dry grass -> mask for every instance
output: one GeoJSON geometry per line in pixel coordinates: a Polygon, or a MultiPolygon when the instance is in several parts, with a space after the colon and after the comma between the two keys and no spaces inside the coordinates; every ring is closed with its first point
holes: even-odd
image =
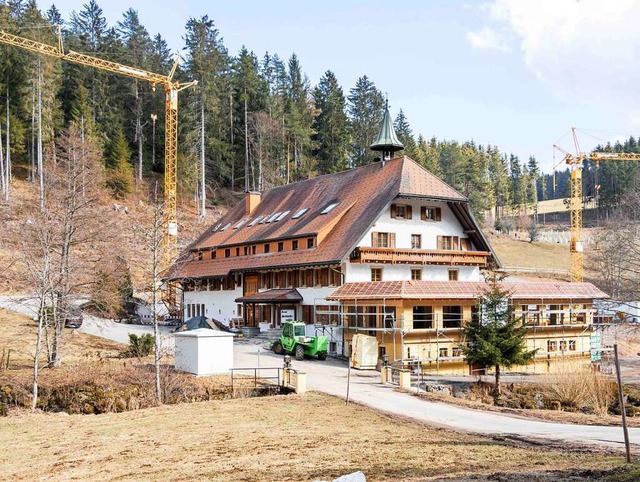
{"type": "Polygon", "coordinates": [[[547,399],[557,401],[565,408],[579,410],[585,407],[599,415],[607,415],[610,406],[616,402],[617,396],[617,388],[615,382],[603,374],[582,369],[566,369],[546,376],[546,382],[541,385],[542,393],[547,399]]]}
{"type": "Polygon", "coordinates": [[[534,268],[552,270],[568,270],[569,266],[569,249],[568,245],[537,242],[530,243],[524,240],[515,239],[507,235],[490,235],[490,241],[492,246],[503,265],[507,267],[513,267],[534,268]]]}
{"type": "Polygon", "coordinates": [[[0,478],[7,480],[34,479],[45,477],[49,480],[254,480],[302,480],[329,479],[356,470],[363,470],[370,480],[421,480],[426,477],[464,476],[470,474],[556,470],[600,469],[618,466],[619,457],[517,447],[485,438],[437,429],[395,418],[324,395],[310,393],[303,397],[290,396],[210,402],[182,405],[178,408],[166,406],[141,411],[93,416],[27,414],[0,420],[0,478]]]}
{"type": "MultiPolygon", "coordinates": [[[[28,317],[8,310],[0,309],[0,354],[3,349],[11,351],[9,367],[10,371],[23,370],[30,370],[33,364],[33,356],[35,344],[36,328],[36,323],[28,317]]],[[[76,364],[93,360],[95,361],[110,357],[115,357],[123,349],[124,345],[102,338],[65,329],[64,336],[63,361],[67,364],[76,364]]],[[[0,380],[3,375],[0,371],[0,380]]]]}

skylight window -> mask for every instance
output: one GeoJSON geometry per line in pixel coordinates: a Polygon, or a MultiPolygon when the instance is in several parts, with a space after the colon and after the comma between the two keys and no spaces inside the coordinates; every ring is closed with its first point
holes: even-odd
{"type": "Polygon", "coordinates": [[[286,217],[290,212],[291,211],[284,211],[286,212],[282,212],[275,220],[276,221],[280,221],[286,217]]]}
{"type": "Polygon", "coordinates": [[[310,208],[304,208],[296,212],[292,217],[292,219],[297,219],[303,216],[309,209],[310,208]]]}
{"type": "Polygon", "coordinates": [[[266,216],[262,217],[258,223],[259,224],[261,224],[265,223],[270,216],[271,215],[264,215],[266,216]]]}
{"type": "Polygon", "coordinates": [[[269,217],[266,221],[266,223],[270,223],[274,221],[282,214],[281,212],[277,212],[269,217]]]}
{"type": "Polygon", "coordinates": [[[325,207],[325,208],[320,214],[322,215],[327,214],[333,210],[339,203],[340,202],[334,202],[325,207]]]}
{"type": "Polygon", "coordinates": [[[259,216],[253,220],[248,226],[251,227],[255,225],[261,221],[262,220],[262,216],[259,216]]]}
{"type": "Polygon", "coordinates": [[[234,229],[237,229],[244,225],[249,219],[247,218],[245,219],[243,219],[234,226],[234,229]]]}
{"type": "Polygon", "coordinates": [[[220,231],[224,231],[231,226],[231,223],[226,224],[224,227],[222,227],[220,231]]]}

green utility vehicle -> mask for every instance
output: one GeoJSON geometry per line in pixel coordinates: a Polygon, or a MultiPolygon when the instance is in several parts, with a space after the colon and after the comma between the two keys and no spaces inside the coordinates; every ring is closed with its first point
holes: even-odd
{"type": "Polygon", "coordinates": [[[322,336],[306,337],[306,326],[304,322],[290,321],[282,323],[282,333],[279,339],[272,344],[273,351],[277,354],[294,353],[296,360],[303,360],[305,355],[315,357],[321,360],[325,360],[327,355],[327,348],[328,344],[326,336],[322,336]]]}

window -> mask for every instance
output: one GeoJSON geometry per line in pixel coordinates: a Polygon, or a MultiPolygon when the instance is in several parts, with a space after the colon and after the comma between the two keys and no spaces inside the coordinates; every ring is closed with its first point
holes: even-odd
{"type": "Polygon", "coordinates": [[[238,247],[236,247],[235,252],[235,256],[240,256],[240,248],[238,247]]]}
{"type": "Polygon", "coordinates": [[[335,268],[330,268],[329,274],[330,276],[330,286],[341,286],[342,274],[340,270],[335,268]]]}
{"type": "Polygon", "coordinates": [[[433,307],[429,306],[413,306],[413,329],[433,329],[433,307]]]}
{"type": "Polygon", "coordinates": [[[316,285],[319,286],[328,286],[329,284],[329,268],[322,268],[320,269],[316,269],[316,285]]]}
{"type": "Polygon", "coordinates": [[[547,345],[547,351],[550,352],[556,352],[557,350],[557,341],[553,340],[548,340],[547,345]]]}
{"type": "Polygon", "coordinates": [[[437,249],[442,250],[458,250],[458,236],[437,236],[437,249]]]}
{"type": "Polygon", "coordinates": [[[233,229],[237,229],[244,225],[249,219],[247,218],[245,219],[243,219],[235,225],[233,229]]]}
{"type": "Polygon", "coordinates": [[[441,221],[441,208],[437,207],[429,207],[421,206],[421,220],[426,221],[441,221]]]}
{"type": "Polygon", "coordinates": [[[570,351],[576,351],[576,341],[574,340],[569,340],[568,344],[569,350],[570,351]]]}
{"type": "Polygon", "coordinates": [[[278,252],[282,252],[284,249],[284,243],[282,242],[278,242],[277,247],[278,252]]]}
{"type": "Polygon", "coordinates": [[[292,219],[297,219],[304,215],[309,209],[308,208],[304,208],[296,212],[292,217],[292,219]]]}
{"type": "Polygon", "coordinates": [[[292,243],[292,250],[298,250],[299,246],[299,241],[297,240],[293,240],[292,243]]]}
{"type": "Polygon", "coordinates": [[[263,247],[263,252],[265,253],[269,253],[270,251],[270,245],[269,243],[265,243],[263,247]]]}
{"type": "Polygon", "coordinates": [[[411,271],[411,280],[421,280],[422,278],[422,268],[412,268],[411,271]]]}
{"type": "Polygon", "coordinates": [[[453,347],[452,350],[452,356],[455,357],[460,357],[462,356],[462,352],[461,348],[457,347],[453,347]]]}
{"type": "Polygon", "coordinates": [[[329,349],[328,351],[333,353],[337,352],[337,342],[333,341],[329,342],[329,349]]]}
{"type": "Polygon", "coordinates": [[[216,259],[217,255],[217,253],[216,249],[212,249],[211,254],[211,259],[216,259]]]}
{"type": "Polygon", "coordinates": [[[371,281],[381,281],[382,279],[382,268],[371,268],[371,281]]]}
{"type": "Polygon", "coordinates": [[[449,281],[458,281],[458,279],[459,271],[456,269],[450,269],[452,270],[448,270],[448,277],[449,281]]]}
{"type": "Polygon", "coordinates": [[[203,260],[203,252],[201,251],[200,250],[197,254],[197,256],[199,261],[203,260]]]}
{"type": "Polygon", "coordinates": [[[266,223],[270,223],[276,221],[278,217],[282,214],[281,212],[277,212],[266,218],[266,223]]]}
{"type": "Polygon", "coordinates": [[[307,269],[304,276],[304,282],[307,287],[311,287],[314,286],[314,270],[312,269],[307,269]]]}
{"type": "Polygon", "coordinates": [[[262,216],[258,216],[250,223],[249,223],[248,227],[251,227],[255,225],[261,221],[262,220],[262,216]]]}
{"type": "Polygon", "coordinates": [[[243,253],[246,257],[247,254],[248,256],[250,252],[250,247],[248,246],[244,246],[243,253]]]}
{"type": "Polygon", "coordinates": [[[387,306],[386,306],[383,311],[384,327],[388,329],[391,329],[395,327],[396,312],[396,308],[392,306],[391,307],[387,306]]]}
{"type": "Polygon", "coordinates": [[[225,252],[225,257],[230,257],[230,249],[228,248],[226,250],[225,248],[224,254],[225,252]]]}
{"type": "Polygon", "coordinates": [[[251,248],[251,252],[254,256],[255,255],[257,251],[257,247],[256,245],[252,245],[251,248]]]}
{"type": "Polygon", "coordinates": [[[565,340],[561,340],[559,343],[559,348],[561,352],[563,352],[567,351],[567,341],[565,340]]]}
{"type": "Polygon", "coordinates": [[[463,251],[469,251],[470,249],[470,243],[468,238],[460,238],[460,249],[463,251]]]}
{"type": "Polygon", "coordinates": [[[372,232],[372,247],[377,248],[395,248],[395,233],[372,232]]]}
{"type": "Polygon", "coordinates": [[[439,351],[439,358],[444,358],[448,357],[448,348],[440,348],[439,351]]]}
{"type": "Polygon", "coordinates": [[[320,214],[322,215],[327,214],[333,210],[339,203],[340,202],[333,202],[326,206],[320,214]]]}
{"type": "Polygon", "coordinates": [[[392,204],[390,208],[391,213],[390,214],[392,219],[412,219],[412,210],[410,205],[392,204]]]}
{"type": "Polygon", "coordinates": [[[290,212],[291,211],[284,211],[286,212],[282,212],[276,219],[275,217],[275,221],[280,221],[286,217],[290,212]]]}
{"type": "Polygon", "coordinates": [[[443,306],[443,328],[460,328],[462,324],[462,306],[443,306]]]}
{"type": "Polygon", "coordinates": [[[421,235],[419,234],[412,234],[411,237],[411,248],[414,249],[421,249],[421,235]]]}
{"type": "Polygon", "coordinates": [[[314,247],[315,242],[314,238],[308,238],[307,241],[307,248],[309,249],[314,247]]]}
{"type": "Polygon", "coordinates": [[[223,228],[222,226],[221,231],[225,231],[231,224],[232,223],[230,223],[226,224],[223,228]]]}

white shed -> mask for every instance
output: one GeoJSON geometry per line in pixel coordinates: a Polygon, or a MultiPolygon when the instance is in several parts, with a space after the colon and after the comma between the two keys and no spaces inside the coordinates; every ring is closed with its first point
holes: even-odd
{"type": "Polygon", "coordinates": [[[192,373],[199,376],[228,373],[233,366],[233,334],[211,329],[202,328],[193,330],[175,333],[175,368],[181,371],[192,373]]]}

